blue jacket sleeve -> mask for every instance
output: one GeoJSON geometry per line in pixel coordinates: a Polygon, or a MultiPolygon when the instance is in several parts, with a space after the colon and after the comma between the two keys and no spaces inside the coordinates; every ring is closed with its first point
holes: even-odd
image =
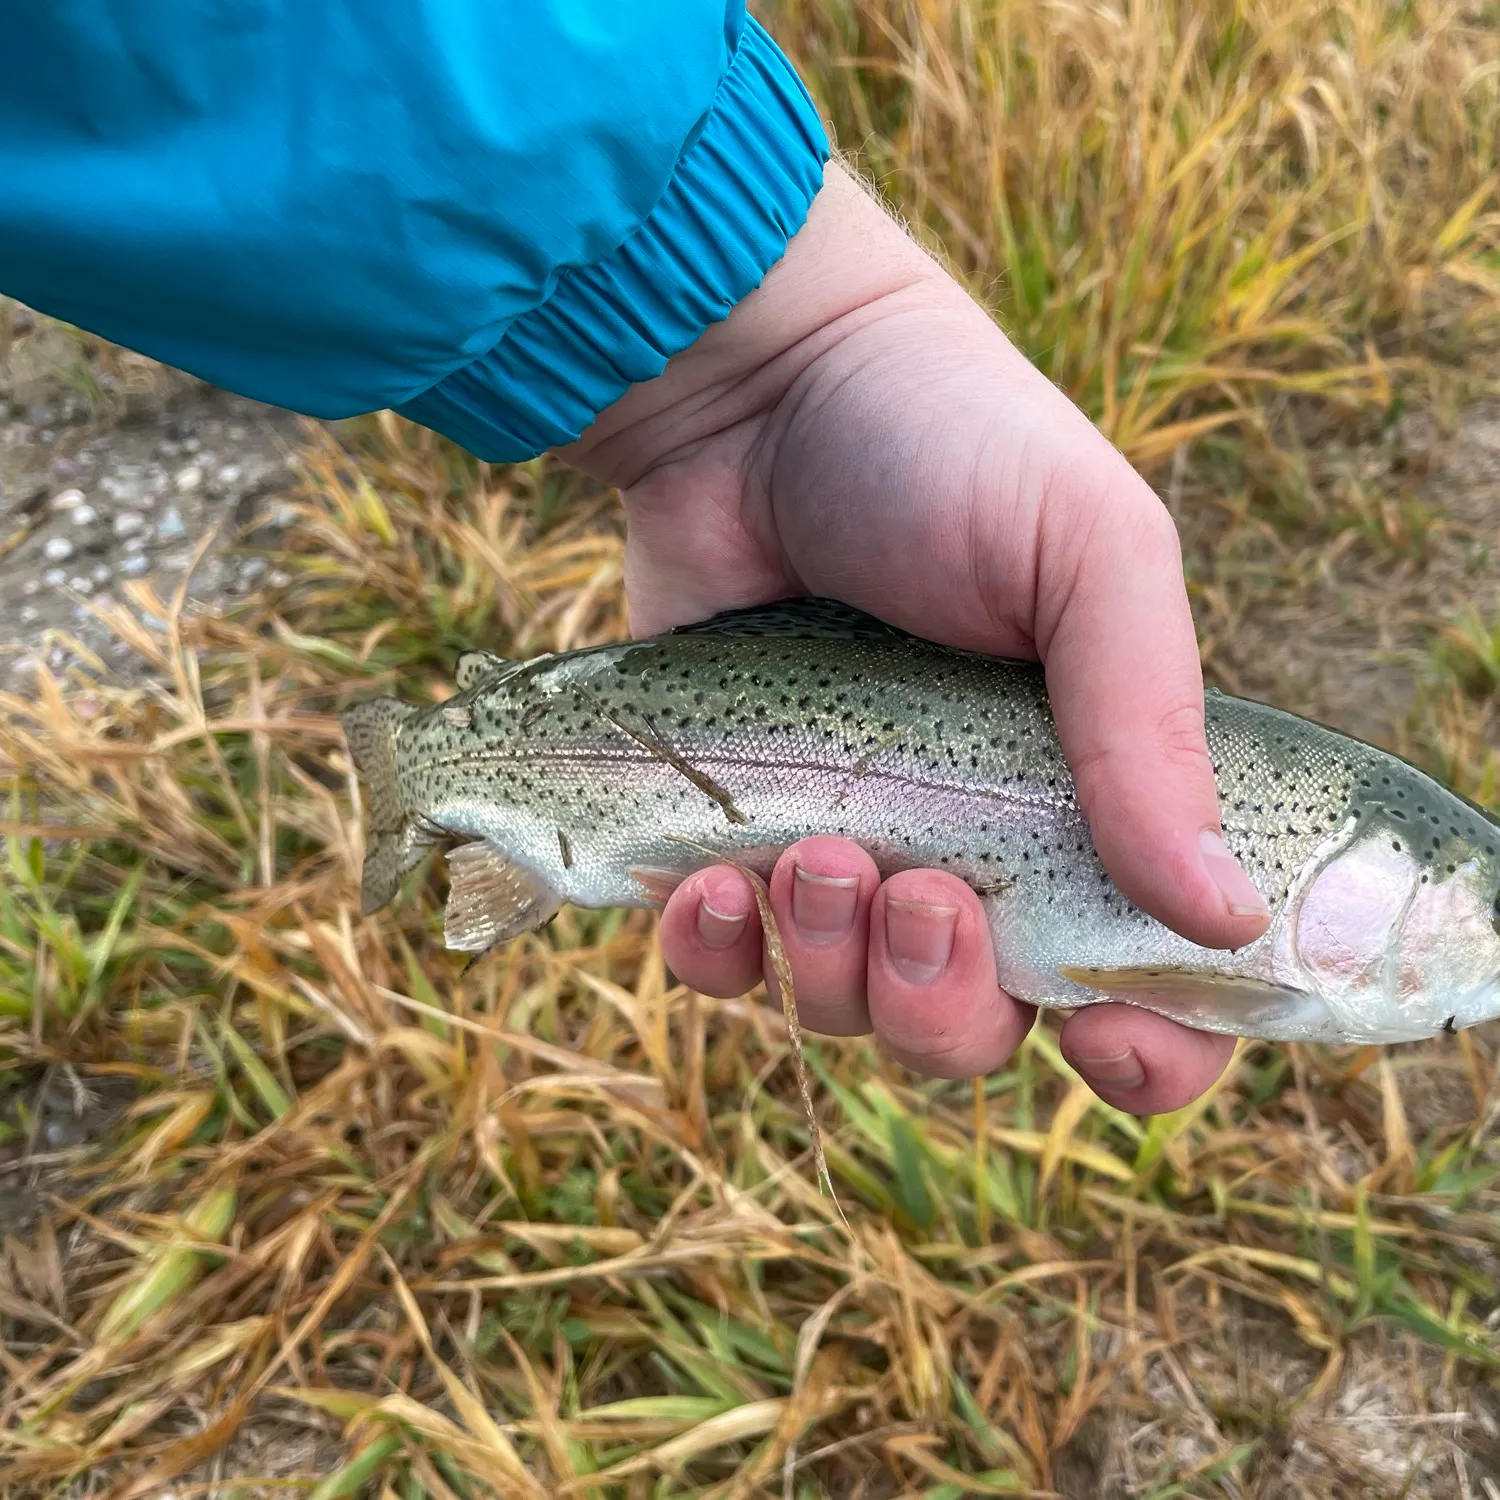
{"type": "Polygon", "coordinates": [[[0,90],[0,292],[242,394],[327,419],[392,406],[491,460],[518,460],[572,439],[630,384],[649,378],[756,286],[799,227],[820,184],[828,145],[816,112],[796,73],[739,0],[152,0],[23,0],[5,16],[5,85],[0,90]]]}

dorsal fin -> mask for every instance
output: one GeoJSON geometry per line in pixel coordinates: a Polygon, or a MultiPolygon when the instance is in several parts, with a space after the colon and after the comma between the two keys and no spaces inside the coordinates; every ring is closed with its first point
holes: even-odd
{"type": "Polygon", "coordinates": [[[723,611],[703,621],[675,628],[670,635],[709,634],[854,639],[911,639],[910,635],[869,614],[836,600],[818,597],[800,597],[723,611]]]}
{"type": "Polygon", "coordinates": [[[455,683],[459,692],[465,691],[484,678],[513,664],[507,659],[485,650],[471,649],[460,653],[455,668],[455,683]]]}

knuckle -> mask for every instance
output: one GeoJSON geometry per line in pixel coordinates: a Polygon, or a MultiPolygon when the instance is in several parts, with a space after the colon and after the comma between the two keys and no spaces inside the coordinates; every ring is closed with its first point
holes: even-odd
{"type": "Polygon", "coordinates": [[[1195,700],[1185,700],[1169,706],[1159,718],[1157,729],[1157,747],[1162,758],[1172,764],[1180,766],[1198,766],[1207,761],[1204,708],[1201,697],[1195,700]]]}
{"type": "Polygon", "coordinates": [[[1176,524],[1167,508],[1153,495],[1147,493],[1133,509],[1132,525],[1139,545],[1146,554],[1174,567],[1180,569],[1182,557],[1181,537],[1176,524]]]}
{"type": "Polygon", "coordinates": [[[1088,820],[1109,815],[1131,798],[1131,788],[1161,781],[1161,772],[1211,777],[1211,764],[1206,743],[1204,710],[1201,699],[1181,699],[1164,708],[1144,734],[1127,739],[1105,739],[1081,749],[1070,758],[1079,804],[1088,820]]]}

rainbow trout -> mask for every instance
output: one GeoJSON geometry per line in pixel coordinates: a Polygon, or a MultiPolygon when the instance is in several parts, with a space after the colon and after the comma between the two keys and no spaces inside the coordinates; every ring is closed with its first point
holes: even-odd
{"type": "Polygon", "coordinates": [[[675,884],[719,853],[766,874],[785,847],[812,833],[839,834],[862,844],[885,875],[906,867],[944,867],[972,885],[988,911],[1001,985],[1020,1000],[1067,1009],[1107,1000],[1134,1003],[1201,1029],[1268,1039],[1385,1044],[1456,1030],[1500,1014],[1500,826],[1480,809],[1389,753],[1276,709],[1212,691],[1206,697],[1207,736],[1221,793],[1225,839],[1270,904],[1265,936],[1235,953],[1195,946],[1137,908],[1115,887],[1098,860],[1057,739],[1040,666],[940,647],[829,600],[796,600],[729,613],[653,638],[512,662],[477,650],[459,658],[454,697],[424,709],[387,698],[357,704],[342,716],[349,747],[367,789],[369,828],[362,903],[366,914],[386,905],[429,846],[445,845],[451,884],[445,915],[446,945],[477,954],[547,922],[565,901],[584,907],[660,905],[675,884]]]}

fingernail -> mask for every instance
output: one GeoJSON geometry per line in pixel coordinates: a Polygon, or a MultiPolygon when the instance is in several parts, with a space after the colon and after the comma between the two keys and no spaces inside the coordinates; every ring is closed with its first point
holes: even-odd
{"type": "Polygon", "coordinates": [[[951,956],[958,912],[954,907],[888,900],[886,904],[887,943],[894,966],[901,977],[913,984],[928,984],[944,970],[951,956]]]}
{"type": "Polygon", "coordinates": [[[707,947],[717,950],[725,949],[733,945],[744,931],[748,916],[748,911],[737,914],[724,913],[713,907],[706,898],[700,898],[697,923],[700,939],[707,947]]]}
{"type": "Polygon", "coordinates": [[[1264,916],[1269,913],[1265,900],[1228,848],[1220,834],[1213,829],[1204,829],[1199,836],[1200,853],[1205,870],[1223,895],[1230,914],[1237,916],[1264,916]]]}
{"type": "Polygon", "coordinates": [[[801,935],[812,945],[824,945],[834,942],[848,933],[853,923],[858,893],[858,877],[835,877],[811,873],[798,866],[794,873],[792,908],[794,921],[801,935]]]}
{"type": "Polygon", "coordinates": [[[1103,1084],[1114,1088],[1133,1089],[1140,1087],[1145,1081],[1144,1070],[1134,1050],[1128,1047],[1116,1055],[1104,1057],[1074,1058],[1075,1067],[1093,1084],[1103,1084]]]}

